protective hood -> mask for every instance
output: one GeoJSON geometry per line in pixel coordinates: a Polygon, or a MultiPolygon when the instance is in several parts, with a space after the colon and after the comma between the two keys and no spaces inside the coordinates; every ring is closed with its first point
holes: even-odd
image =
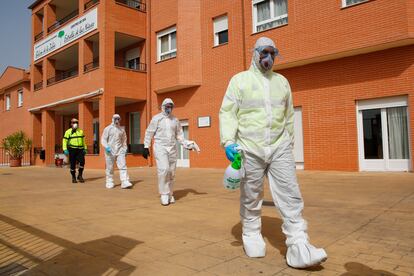
{"type": "Polygon", "coordinates": [[[275,43],[269,38],[265,37],[261,37],[256,41],[255,46],[253,52],[252,61],[251,63],[253,67],[257,69],[264,74],[273,70],[271,69],[267,70],[263,69],[260,63],[260,55],[258,51],[255,49],[262,48],[271,47],[276,48],[275,43]]]}
{"type": "Polygon", "coordinates": [[[163,114],[168,116],[170,114],[167,114],[165,110],[165,106],[168,104],[172,104],[174,107],[174,103],[171,98],[167,98],[165,99],[164,99],[162,103],[161,108],[163,114]]]}

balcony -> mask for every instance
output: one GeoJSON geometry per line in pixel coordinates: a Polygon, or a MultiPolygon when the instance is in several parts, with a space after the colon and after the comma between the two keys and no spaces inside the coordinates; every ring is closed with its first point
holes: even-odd
{"type": "Polygon", "coordinates": [[[144,2],[135,0],[115,0],[116,3],[132,8],[142,12],[146,12],[146,5],[144,2]]]}
{"type": "Polygon", "coordinates": [[[58,82],[64,81],[64,80],[78,76],[79,70],[79,45],[77,44],[63,51],[56,54],[48,59],[47,61],[49,65],[47,83],[47,87],[58,82]]]}
{"type": "Polygon", "coordinates": [[[62,71],[56,74],[54,77],[47,79],[47,84],[48,86],[53,84],[64,80],[73,77],[78,76],[78,67],[74,67],[66,71],[62,71]]]}
{"type": "Polygon", "coordinates": [[[37,91],[43,88],[43,81],[41,81],[34,84],[34,91],[37,91]]]}
{"type": "Polygon", "coordinates": [[[144,54],[142,50],[145,42],[146,41],[142,38],[122,33],[117,32],[115,35],[115,67],[123,69],[127,69],[133,71],[142,72],[146,72],[146,64],[141,62],[141,60],[146,60],[141,56],[144,54]]]}
{"type": "Polygon", "coordinates": [[[88,2],[84,4],[84,10],[86,10],[90,9],[90,8],[95,6],[95,5],[99,4],[99,0],[92,0],[88,1],[88,2]]]}
{"type": "Polygon", "coordinates": [[[56,21],[52,25],[48,27],[48,31],[49,33],[55,30],[63,25],[70,20],[78,16],[79,12],[78,10],[75,10],[61,19],[56,21]]]}
{"type": "Polygon", "coordinates": [[[93,70],[97,68],[99,68],[99,57],[93,60],[93,61],[89,63],[84,65],[84,71],[85,73],[93,70]]]}
{"type": "Polygon", "coordinates": [[[35,42],[36,42],[42,38],[43,38],[43,31],[42,31],[36,35],[35,36],[34,38],[35,42]]]}

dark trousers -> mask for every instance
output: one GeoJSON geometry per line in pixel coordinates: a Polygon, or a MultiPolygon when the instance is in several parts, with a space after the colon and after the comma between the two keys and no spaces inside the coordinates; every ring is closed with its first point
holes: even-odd
{"type": "Polygon", "coordinates": [[[83,171],[85,163],[85,154],[83,149],[72,148],[68,148],[69,153],[70,169],[72,176],[75,176],[76,166],[77,163],[79,163],[79,175],[82,176],[83,171]]]}

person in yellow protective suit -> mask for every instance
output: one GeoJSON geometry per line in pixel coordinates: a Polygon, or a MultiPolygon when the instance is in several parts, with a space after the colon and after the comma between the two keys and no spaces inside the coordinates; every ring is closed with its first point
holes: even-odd
{"type": "Polygon", "coordinates": [[[174,105],[173,101],[169,98],[166,98],[161,105],[162,112],[154,116],[146,130],[144,142],[144,158],[148,158],[152,138],[154,138],[154,150],[157,167],[158,181],[161,204],[165,206],[169,205],[171,203],[175,203],[175,199],[173,195],[173,189],[177,159],[177,142],[183,145],[184,148],[188,150],[196,150],[198,153],[200,150],[197,144],[193,141],[186,140],[184,137],[183,131],[179,121],[172,113],[174,105]]]}
{"type": "Polygon", "coordinates": [[[77,183],[77,181],[84,183],[83,174],[85,162],[85,155],[87,152],[87,146],[85,142],[85,136],[83,130],[79,129],[78,124],[78,120],[75,118],[71,118],[71,127],[65,132],[62,143],[62,147],[64,154],[69,156],[70,166],[70,171],[72,178],[72,183],[77,183]],[[76,164],[79,164],[78,175],[76,178],[76,164]]]}
{"type": "Polygon", "coordinates": [[[327,255],[324,249],[314,247],[309,241],[306,221],[302,218],[303,202],[296,176],[293,153],[294,133],[293,125],[294,119],[294,113],[291,90],[289,83],[285,77],[272,71],[274,60],[278,53],[274,43],[270,38],[262,37],[257,40],[249,70],[237,74],[231,79],[222,103],[219,116],[221,145],[225,147],[226,155],[230,161],[234,161],[234,155],[241,147],[243,177],[241,182],[240,207],[241,220],[243,229],[242,237],[245,253],[250,257],[264,257],[266,250],[266,245],[261,234],[261,210],[263,199],[263,180],[266,174],[269,181],[270,191],[275,205],[279,210],[283,219],[282,231],[286,236],[287,253],[286,260],[288,265],[295,268],[303,268],[319,264],[327,259],[327,255]]]}

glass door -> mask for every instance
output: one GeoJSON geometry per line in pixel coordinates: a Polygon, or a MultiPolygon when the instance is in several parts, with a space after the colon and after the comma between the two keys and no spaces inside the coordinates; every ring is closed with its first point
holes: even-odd
{"type": "MultiPolygon", "coordinates": [[[[184,149],[184,148],[181,144],[177,143],[178,158],[177,159],[177,167],[190,167],[189,152],[188,150],[184,149]]],[[[189,132],[188,121],[180,121],[182,129],[183,129],[184,136],[185,137],[183,138],[188,140],[189,136],[189,132]]]]}
{"type": "Polygon", "coordinates": [[[359,140],[360,170],[367,171],[406,171],[410,170],[410,157],[408,125],[408,113],[407,106],[393,106],[394,103],[385,103],[374,105],[371,104],[361,107],[365,109],[358,111],[358,130],[359,140]]]}

